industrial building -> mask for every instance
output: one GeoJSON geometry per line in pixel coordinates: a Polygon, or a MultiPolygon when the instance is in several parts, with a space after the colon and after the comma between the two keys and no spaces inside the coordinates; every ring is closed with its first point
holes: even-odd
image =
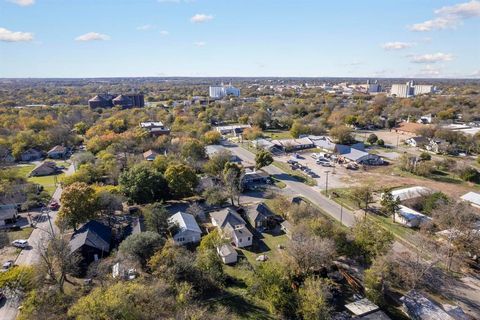
{"type": "Polygon", "coordinates": [[[106,94],[99,94],[94,97],[88,101],[89,107],[93,109],[102,108],[110,108],[116,106],[126,109],[129,108],[141,108],[145,106],[144,99],[144,94],[122,94],[118,95],[106,94]]]}

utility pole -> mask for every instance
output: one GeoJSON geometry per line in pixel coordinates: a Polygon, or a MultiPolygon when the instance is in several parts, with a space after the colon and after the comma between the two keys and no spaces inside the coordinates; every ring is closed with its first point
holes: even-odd
{"type": "Polygon", "coordinates": [[[326,177],[326,179],[325,192],[328,197],[328,176],[330,172],[331,171],[325,171],[326,177]]]}

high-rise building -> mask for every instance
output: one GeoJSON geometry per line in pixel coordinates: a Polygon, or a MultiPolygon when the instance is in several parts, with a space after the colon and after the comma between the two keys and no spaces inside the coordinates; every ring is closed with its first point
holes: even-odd
{"type": "Polygon", "coordinates": [[[405,98],[423,94],[435,93],[435,87],[431,85],[418,85],[412,80],[404,84],[393,84],[390,93],[398,97],[405,98]]]}
{"type": "Polygon", "coordinates": [[[240,95],[240,89],[239,89],[235,87],[230,84],[228,85],[224,85],[223,82],[221,86],[210,86],[209,89],[209,94],[211,98],[216,99],[221,99],[227,96],[232,96],[239,97],[240,95]]]}

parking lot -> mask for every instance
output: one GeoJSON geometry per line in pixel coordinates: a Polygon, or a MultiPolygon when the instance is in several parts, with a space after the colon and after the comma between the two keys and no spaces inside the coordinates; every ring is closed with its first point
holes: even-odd
{"type": "MultiPolygon", "coordinates": [[[[298,153],[298,157],[296,158],[291,154],[275,157],[275,160],[287,163],[289,160],[293,160],[299,163],[303,168],[311,171],[314,175],[309,175],[316,180],[317,184],[320,189],[325,189],[327,180],[327,171],[328,173],[328,188],[340,188],[348,186],[356,182],[351,176],[351,170],[347,169],[345,164],[335,164],[331,167],[321,165],[316,163],[316,159],[311,156],[315,153],[309,152],[302,152],[298,153]]],[[[300,170],[307,174],[301,167],[294,170],[300,170]]]]}

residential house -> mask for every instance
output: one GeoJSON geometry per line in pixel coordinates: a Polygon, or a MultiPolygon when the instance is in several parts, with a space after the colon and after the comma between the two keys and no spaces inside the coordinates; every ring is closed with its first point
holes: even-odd
{"type": "Polygon", "coordinates": [[[151,149],[143,153],[143,156],[144,160],[149,161],[153,161],[159,154],[151,149]]]}
{"type": "Polygon", "coordinates": [[[261,138],[251,141],[251,144],[253,148],[266,150],[271,152],[276,150],[275,149],[278,147],[270,140],[264,139],[262,138],[261,138]]]}
{"type": "Polygon", "coordinates": [[[147,122],[141,122],[140,125],[141,128],[147,130],[151,136],[155,136],[168,135],[170,134],[170,129],[166,128],[162,122],[160,121],[149,121],[147,122]]]}
{"type": "Polygon", "coordinates": [[[32,161],[37,161],[42,159],[43,157],[43,153],[40,151],[36,149],[31,148],[21,153],[20,158],[21,161],[29,162],[32,161]]]}
{"type": "Polygon", "coordinates": [[[253,236],[251,232],[249,231],[243,218],[239,215],[237,211],[232,208],[225,208],[225,209],[218,211],[210,213],[212,224],[220,229],[226,237],[230,239],[234,243],[236,247],[240,248],[247,247],[252,245],[253,236]]]}
{"type": "Polygon", "coordinates": [[[450,143],[442,139],[438,139],[434,138],[436,139],[430,139],[429,143],[425,146],[426,150],[430,151],[436,154],[444,154],[451,153],[452,149],[453,149],[450,143]]]}
{"type": "Polygon", "coordinates": [[[403,225],[411,228],[415,228],[419,227],[424,223],[431,220],[431,218],[423,214],[405,206],[401,205],[400,205],[398,210],[395,214],[395,222],[399,223],[403,225]]]}
{"type": "Polygon", "coordinates": [[[413,147],[422,148],[429,144],[429,139],[422,136],[417,136],[406,139],[405,141],[407,144],[413,147]]]}
{"type": "Polygon", "coordinates": [[[275,216],[270,210],[263,202],[253,207],[250,207],[247,211],[247,217],[251,225],[256,229],[261,228],[269,228],[275,224],[275,216]]]}
{"type": "Polygon", "coordinates": [[[182,212],[177,212],[168,219],[169,226],[172,230],[174,242],[178,244],[182,244],[196,243],[200,242],[202,233],[200,228],[196,221],[194,216],[190,214],[182,212]]]}
{"type": "Polygon", "coordinates": [[[230,244],[224,244],[218,247],[217,248],[217,252],[221,259],[224,264],[232,264],[236,263],[238,258],[238,254],[235,248],[230,244]]]}
{"type": "Polygon", "coordinates": [[[468,317],[459,315],[464,312],[462,310],[460,314],[458,307],[452,309],[449,305],[443,308],[432,301],[419,292],[414,290],[410,290],[406,295],[400,298],[400,300],[402,303],[402,308],[405,313],[412,319],[419,320],[457,320],[468,319],[468,317]]]}
{"type": "Polygon", "coordinates": [[[207,155],[210,159],[216,155],[220,154],[221,153],[227,153],[231,156],[230,157],[229,161],[232,162],[236,163],[240,163],[243,161],[237,156],[232,154],[230,150],[229,150],[225,147],[221,145],[206,145],[205,150],[207,155]]]}
{"type": "Polygon", "coordinates": [[[61,159],[65,158],[68,150],[67,148],[63,146],[57,145],[48,151],[47,154],[48,157],[54,159],[61,159]]]}
{"type": "Polygon", "coordinates": [[[36,166],[35,167],[30,173],[29,175],[32,176],[44,176],[56,174],[61,172],[63,170],[58,167],[57,166],[55,162],[48,161],[44,161],[36,166]]]}
{"type": "Polygon", "coordinates": [[[242,182],[244,186],[246,186],[254,184],[261,184],[268,183],[270,176],[269,174],[262,170],[252,170],[246,167],[242,182]]]}
{"type": "Polygon", "coordinates": [[[469,192],[462,196],[461,195],[461,199],[468,202],[473,206],[480,209],[480,193],[473,192],[469,192]]]}
{"type": "Polygon", "coordinates": [[[17,206],[12,204],[7,204],[9,205],[0,205],[0,226],[4,226],[8,224],[15,223],[18,215],[17,206]]]}
{"type": "Polygon", "coordinates": [[[112,236],[112,232],[111,228],[95,220],[91,220],[76,231],[73,234],[70,240],[70,249],[72,253],[76,252],[82,256],[84,265],[90,263],[108,255],[110,251],[110,247],[112,236]]]}

